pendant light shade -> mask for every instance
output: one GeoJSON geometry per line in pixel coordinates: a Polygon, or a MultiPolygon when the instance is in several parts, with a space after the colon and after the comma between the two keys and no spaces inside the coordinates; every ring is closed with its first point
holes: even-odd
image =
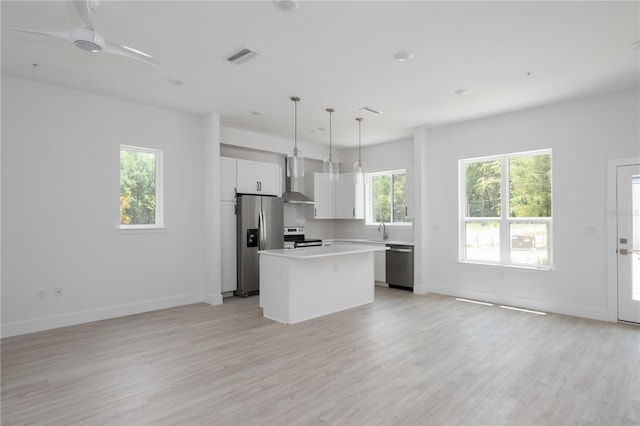
{"type": "Polygon", "coordinates": [[[339,164],[338,160],[332,152],[332,114],[335,110],[332,108],[327,108],[326,110],[329,114],[329,154],[325,158],[323,162],[323,171],[326,177],[331,181],[335,181],[339,179],[339,164]]]}
{"type": "Polygon", "coordinates": [[[353,168],[354,184],[365,184],[365,174],[364,165],[362,161],[361,154],[361,124],[364,119],[362,118],[356,118],[356,121],[358,121],[358,126],[359,130],[358,135],[359,135],[358,140],[358,158],[356,162],[354,162],[353,168]]]}
{"type": "Polygon", "coordinates": [[[294,146],[292,151],[288,154],[287,159],[287,177],[291,177],[296,178],[304,176],[304,156],[301,150],[298,149],[297,144],[297,103],[301,99],[298,97],[292,97],[290,98],[294,103],[294,146]]]}

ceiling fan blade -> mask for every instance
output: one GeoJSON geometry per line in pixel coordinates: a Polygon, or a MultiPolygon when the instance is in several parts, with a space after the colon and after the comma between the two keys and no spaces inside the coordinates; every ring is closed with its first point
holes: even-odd
{"type": "Polygon", "coordinates": [[[109,53],[128,57],[153,65],[158,66],[162,65],[159,62],[149,55],[143,52],[133,48],[115,43],[107,41],[105,41],[102,52],[105,53],[109,53]]]}
{"type": "Polygon", "coordinates": [[[83,25],[91,29],[95,28],[94,27],[93,20],[93,12],[94,2],[91,0],[74,0],[74,4],[75,8],[83,23],[83,25]]]}
{"type": "Polygon", "coordinates": [[[28,30],[13,28],[6,28],[12,31],[24,33],[37,35],[54,37],[62,39],[73,42],[74,38],[72,36],[72,31],[56,32],[50,32],[36,31],[28,30]]]}

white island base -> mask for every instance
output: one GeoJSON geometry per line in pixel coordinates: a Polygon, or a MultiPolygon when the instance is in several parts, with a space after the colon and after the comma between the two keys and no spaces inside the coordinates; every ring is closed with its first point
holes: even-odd
{"type": "Polygon", "coordinates": [[[292,250],[268,250],[260,252],[260,305],[263,309],[264,317],[286,324],[293,324],[328,314],[374,302],[374,251],[386,250],[382,246],[342,245],[330,247],[311,247],[292,250]]]}

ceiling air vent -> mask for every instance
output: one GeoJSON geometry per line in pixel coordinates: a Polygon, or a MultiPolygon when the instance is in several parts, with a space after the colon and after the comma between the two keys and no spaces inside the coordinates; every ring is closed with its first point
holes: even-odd
{"type": "Polygon", "coordinates": [[[228,61],[237,65],[241,64],[254,57],[259,54],[258,53],[250,49],[245,48],[235,53],[226,59],[228,61]]]}
{"type": "Polygon", "coordinates": [[[381,111],[369,106],[364,106],[361,110],[367,111],[373,114],[377,114],[376,115],[382,114],[382,111],[381,111]]]}

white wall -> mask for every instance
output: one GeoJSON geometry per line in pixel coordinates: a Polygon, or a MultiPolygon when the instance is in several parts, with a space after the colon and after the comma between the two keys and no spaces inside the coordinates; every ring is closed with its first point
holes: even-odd
{"type": "MultiPolygon", "coordinates": [[[[286,156],[294,147],[293,133],[291,138],[283,138],[227,127],[221,127],[221,144],[281,154],[286,156]]],[[[302,151],[305,158],[321,160],[328,154],[328,147],[303,141],[298,138],[298,148],[302,151]]],[[[340,151],[336,149],[336,153],[339,155],[340,151]]]]}
{"type": "Polygon", "coordinates": [[[426,247],[422,252],[419,290],[473,298],[598,319],[607,320],[606,219],[606,171],[608,159],[632,157],[640,154],[640,97],[638,91],[624,91],[577,101],[553,105],[416,133],[415,143],[425,145],[416,150],[420,155],[422,188],[420,194],[428,203],[420,214],[426,229],[420,230],[426,247]],[[553,148],[554,271],[548,272],[499,267],[476,266],[458,263],[458,159],[531,150],[553,148]]]}
{"type": "MultiPolygon", "coordinates": [[[[203,143],[218,144],[217,135],[205,135],[205,124],[200,117],[141,105],[2,75],[2,332],[5,336],[200,301],[204,299],[203,277],[207,272],[213,277],[207,290],[209,303],[219,301],[219,264],[205,264],[203,247],[216,231],[203,235],[203,216],[205,200],[203,143]],[[164,150],[165,214],[166,231],[157,233],[119,233],[119,144],[139,145],[164,150]],[[39,301],[36,296],[38,287],[47,289],[47,298],[39,301]],[[63,287],[63,297],[51,297],[54,287],[63,287]]],[[[213,187],[218,188],[217,174],[213,174],[213,187]]],[[[213,158],[207,168],[216,167],[213,158]]],[[[215,242],[208,242],[215,253],[215,242]]]]}
{"type": "MultiPolygon", "coordinates": [[[[412,173],[414,162],[414,140],[407,139],[362,147],[361,156],[366,172],[375,172],[404,169],[409,169],[408,173],[412,173]]],[[[377,226],[367,226],[365,220],[334,220],[334,238],[371,239],[382,240],[382,233],[377,230],[377,226]]],[[[390,225],[387,229],[390,240],[414,242],[414,231],[413,226],[396,226],[390,225]]],[[[340,157],[342,172],[347,173],[352,172],[353,164],[358,159],[358,150],[356,149],[343,150],[340,157]]]]}

